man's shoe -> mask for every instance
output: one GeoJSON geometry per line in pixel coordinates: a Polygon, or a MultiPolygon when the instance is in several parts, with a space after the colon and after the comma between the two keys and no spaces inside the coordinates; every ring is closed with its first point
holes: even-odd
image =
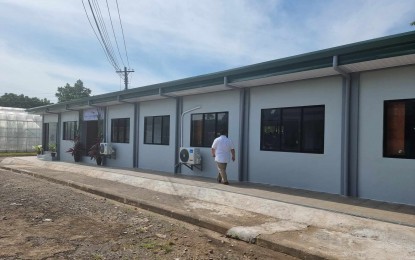
{"type": "Polygon", "coordinates": [[[221,177],[219,175],[217,178],[217,182],[220,183],[221,183],[221,177]]]}
{"type": "Polygon", "coordinates": [[[229,185],[229,182],[225,182],[222,184],[226,185],[229,185]]]}

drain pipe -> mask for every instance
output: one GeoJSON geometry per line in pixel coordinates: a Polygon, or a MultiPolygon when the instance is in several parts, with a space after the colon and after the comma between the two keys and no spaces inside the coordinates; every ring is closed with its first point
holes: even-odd
{"type": "Polygon", "coordinates": [[[350,141],[350,110],[351,84],[351,79],[350,74],[338,66],[338,56],[333,56],[333,69],[337,72],[342,75],[343,79],[345,79],[345,84],[343,85],[342,102],[342,148],[341,155],[342,153],[341,164],[341,178],[342,182],[341,189],[341,194],[345,196],[350,196],[350,192],[349,175],[350,175],[349,168],[350,141]]]}
{"type": "Polygon", "coordinates": [[[196,106],[198,107],[195,107],[191,109],[184,111],[181,115],[181,131],[180,129],[181,135],[181,146],[179,147],[183,147],[183,119],[185,114],[190,112],[201,108],[201,106],[196,106]]]}

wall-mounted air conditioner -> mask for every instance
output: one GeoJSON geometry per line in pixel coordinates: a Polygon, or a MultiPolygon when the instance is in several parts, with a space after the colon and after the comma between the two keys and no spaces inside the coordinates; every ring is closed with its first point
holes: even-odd
{"type": "Polygon", "coordinates": [[[180,163],[184,163],[190,165],[200,165],[201,163],[201,159],[200,150],[199,148],[185,147],[181,147],[179,153],[179,155],[180,163]]]}
{"type": "Polygon", "coordinates": [[[107,143],[101,143],[100,146],[100,154],[107,155],[111,155],[113,151],[111,144],[107,143]]]}

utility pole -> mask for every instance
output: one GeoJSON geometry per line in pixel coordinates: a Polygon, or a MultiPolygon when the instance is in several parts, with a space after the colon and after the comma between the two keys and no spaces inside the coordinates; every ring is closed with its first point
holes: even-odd
{"type": "Polygon", "coordinates": [[[133,72],[135,71],[133,70],[127,70],[126,66],[125,68],[124,66],[124,70],[119,70],[115,72],[119,73],[123,73],[124,74],[124,78],[125,90],[129,89],[128,88],[128,73],[133,72]]]}

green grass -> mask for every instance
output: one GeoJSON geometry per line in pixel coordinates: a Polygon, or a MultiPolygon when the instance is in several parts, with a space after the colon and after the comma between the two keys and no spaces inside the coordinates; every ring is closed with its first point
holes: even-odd
{"type": "Polygon", "coordinates": [[[164,251],[165,254],[167,254],[173,251],[173,247],[174,243],[172,242],[167,243],[169,244],[159,244],[155,242],[151,241],[146,241],[140,245],[143,248],[151,250],[160,250],[164,251]]]}
{"type": "Polygon", "coordinates": [[[9,157],[26,156],[36,156],[36,153],[34,152],[0,152],[0,157],[9,157]]]}

